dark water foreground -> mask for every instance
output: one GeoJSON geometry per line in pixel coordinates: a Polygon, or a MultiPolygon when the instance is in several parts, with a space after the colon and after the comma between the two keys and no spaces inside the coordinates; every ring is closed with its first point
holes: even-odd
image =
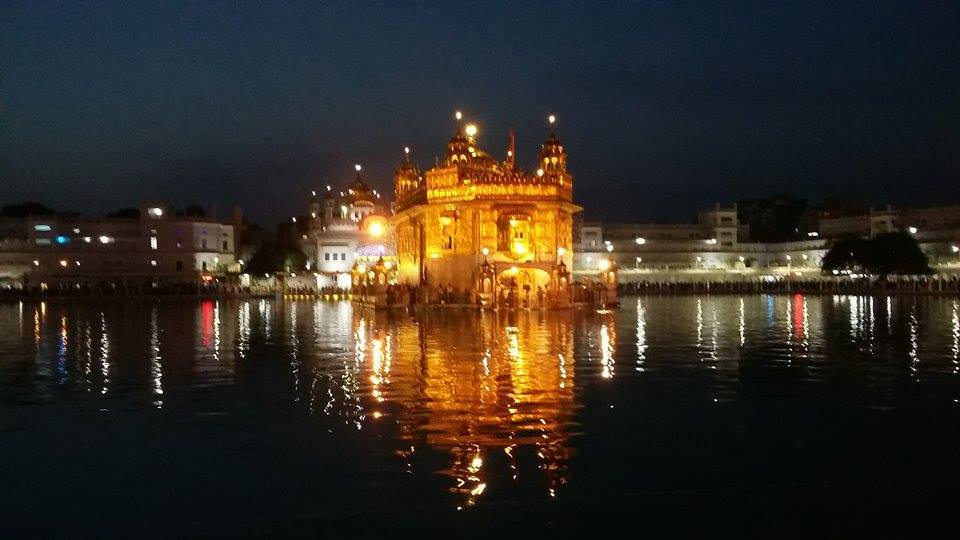
{"type": "Polygon", "coordinates": [[[767,536],[858,535],[870,530],[895,537],[952,529],[960,520],[960,299],[907,297],[725,295],[627,298],[619,311],[504,314],[446,311],[413,316],[362,314],[347,303],[247,301],[127,300],[0,303],[0,537],[73,536],[405,536],[554,535],[619,531],[639,535],[767,536]]]}

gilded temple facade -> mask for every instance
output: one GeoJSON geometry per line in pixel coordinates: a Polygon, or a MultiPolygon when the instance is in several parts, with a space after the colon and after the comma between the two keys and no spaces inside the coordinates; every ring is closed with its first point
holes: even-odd
{"type": "Polygon", "coordinates": [[[573,203],[573,178],[567,170],[567,154],[557,136],[551,133],[540,149],[536,171],[528,174],[516,166],[515,138],[511,132],[505,160],[498,161],[479,147],[474,126],[469,125],[454,134],[440,163],[423,173],[411,163],[408,149],[395,175],[395,212],[391,219],[391,228],[395,235],[399,283],[474,292],[486,303],[506,299],[549,305],[566,304],[570,299],[569,269],[572,265],[573,216],[582,209],[573,203]]]}

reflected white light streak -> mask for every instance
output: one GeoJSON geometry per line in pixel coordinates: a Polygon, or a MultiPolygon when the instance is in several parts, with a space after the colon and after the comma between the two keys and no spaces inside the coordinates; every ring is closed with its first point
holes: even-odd
{"type": "Polygon", "coordinates": [[[637,353],[636,372],[643,372],[647,349],[648,347],[646,335],[646,313],[641,301],[638,297],[637,304],[637,328],[636,332],[637,340],[637,353]]]}
{"type": "Polygon", "coordinates": [[[702,336],[703,328],[703,319],[702,300],[698,297],[696,305],[696,333],[698,357],[701,362],[704,361],[703,355],[701,354],[703,350],[703,340],[702,336]]]}
{"type": "Polygon", "coordinates": [[[56,354],[56,362],[58,377],[59,377],[58,384],[65,384],[67,380],[66,367],[66,359],[68,340],[67,320],[66,316],[61,316],[60,321],[60,330],[58,336],[56,354]]]}
{"type": "Polygon", "coordinates": [[[600,342],[602,372],[601,374],[603,378],[612,378],[614,374],[614,368],[613,349],[610,339],[608,326],[604,323],[601,327],[600,332],[601,344],[600,342]]]}
{"type": "Polygon", "coordinates": [[[106,395],[108,391],[110,380],[110,363],[111,343],[109,337],[107,325],[105,318],[105,314],[101,311],[101,340],[100,344],[101,366],[101,378],[102,380],[101,395],[106,395]]]}
{"type": "Polygon", "coordinates": [[[742,348],[745,344],[745,302],[743,296],[739,300],[739,331],[740,345],[742,348]]]}
{"type": "Polygon", "coordinates": [[[886,314],[887,334],[891,336],[893,332],[892,325],[893,318],[892,303],[892,297],[888,296],[886,299],[886,314]]]}
{"type": "Polygon", "coordinates": [[[908,321],[908,333],[909,345],[908,356],[910,360],[910,369],[911,377],[917,379],[919,368],[919,324],[916,312],[916,305],[912,306],[910,317],[908,321]]]}
{"type": "Polygon", "coordinates": [[[290,319],[288,331],[289,339],[289,349],[291,373],[293,380],[293,402],[300,402],[300,365],[298,357],[299,349],[299,339],[297,331],[297,303],[291,303],[287,304],[290,309],[290,319]]]}
{"type": "Polygon", "coordinates": [[[272,314],[266,299],[261,299],[258,306],[258,309],[264,324],[264,337],[266,341],[270,341],[272,334],[272,314]]]}
{"type": "Polygon", "coordinates": [[[251,326],[251,310],[249,301],[244,301],[240,306],[238,312],[238,324],[239,336],[237,349],[240,358],[244,358],[250,346],[251,326]]]}
{"type": "Polygon", "coordinates": [[[163,404],[163,378],[160,348],[160,331],[158,319],[158,307],[155,305],[151,311],[150,327],[151,331],[150,342],[150,359],[151,365],[150,372],[153,385],[154,400],[153,403],[156,408],[162,408],[163,404]]]}
{"type": "Polygon", "coordinates": [[[952,333],[953,341],[952,348],[954,368],[954,374],[960,373],[960,303],[958,300],[954,300],[952,304],[952,333]]]}

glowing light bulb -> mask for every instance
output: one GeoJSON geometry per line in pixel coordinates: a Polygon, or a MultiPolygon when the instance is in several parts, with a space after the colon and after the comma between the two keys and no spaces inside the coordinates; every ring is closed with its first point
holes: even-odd
{"type": "Polygon", "coordinates": [[[477,133],[478,130],[476,125],[474,124],[468,124],[465,128],[465,132],[468,137],[474,137],[477,133]]]}
{"type": "Polygon", "coordinates": [[[378,237],[382,236],[385,232],[384,225],[378,221],[374,221],[369,224],[368,228],[368,232],[371,236],[378,237]]]}
{"type": "Polygon", "coordinates": [[[556,116],[552,114],[551,113],[548,117],[548,121],[550,125],[555,124],[556,120],[556,116]]]}
{"type": "Polygon", "coordinates": [[[410,148],[407,146],[404,147],[404,152],[405,154],[409,154],[410,152],[410,148]]]}
{"type": "Polygon", "coordinates": [[[463,116],[461,111],[456,111],[455,113],[455,117],[458,121],[462,119],[463,116]]]}
{"type": "Polygon", "coordinates": [[[359,164],[355,164],[354,167],[356,172],[360,172],[362,170],[362,166],[359,164]]]}

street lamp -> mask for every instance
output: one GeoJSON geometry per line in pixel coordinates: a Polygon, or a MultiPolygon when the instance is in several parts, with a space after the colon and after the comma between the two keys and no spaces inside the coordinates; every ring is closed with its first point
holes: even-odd
{"type": "Polygon", "coordinates": [[[954,253],[960,253],[960,246],[956,245],[952,245],[951,248],[951,252],[954,253]]]}
{"type": "Polygon", "coordinates": [[[908,233],[915,235],[918,231],[917,227],[913,226],[908,227],[908,233]]]}
{"type": "Polygon", "coordinates": [[[642,237],[637,237],[635,240],[636,244],[639,245],[643,245],[646,243],[646,239],[642,237]]]}

